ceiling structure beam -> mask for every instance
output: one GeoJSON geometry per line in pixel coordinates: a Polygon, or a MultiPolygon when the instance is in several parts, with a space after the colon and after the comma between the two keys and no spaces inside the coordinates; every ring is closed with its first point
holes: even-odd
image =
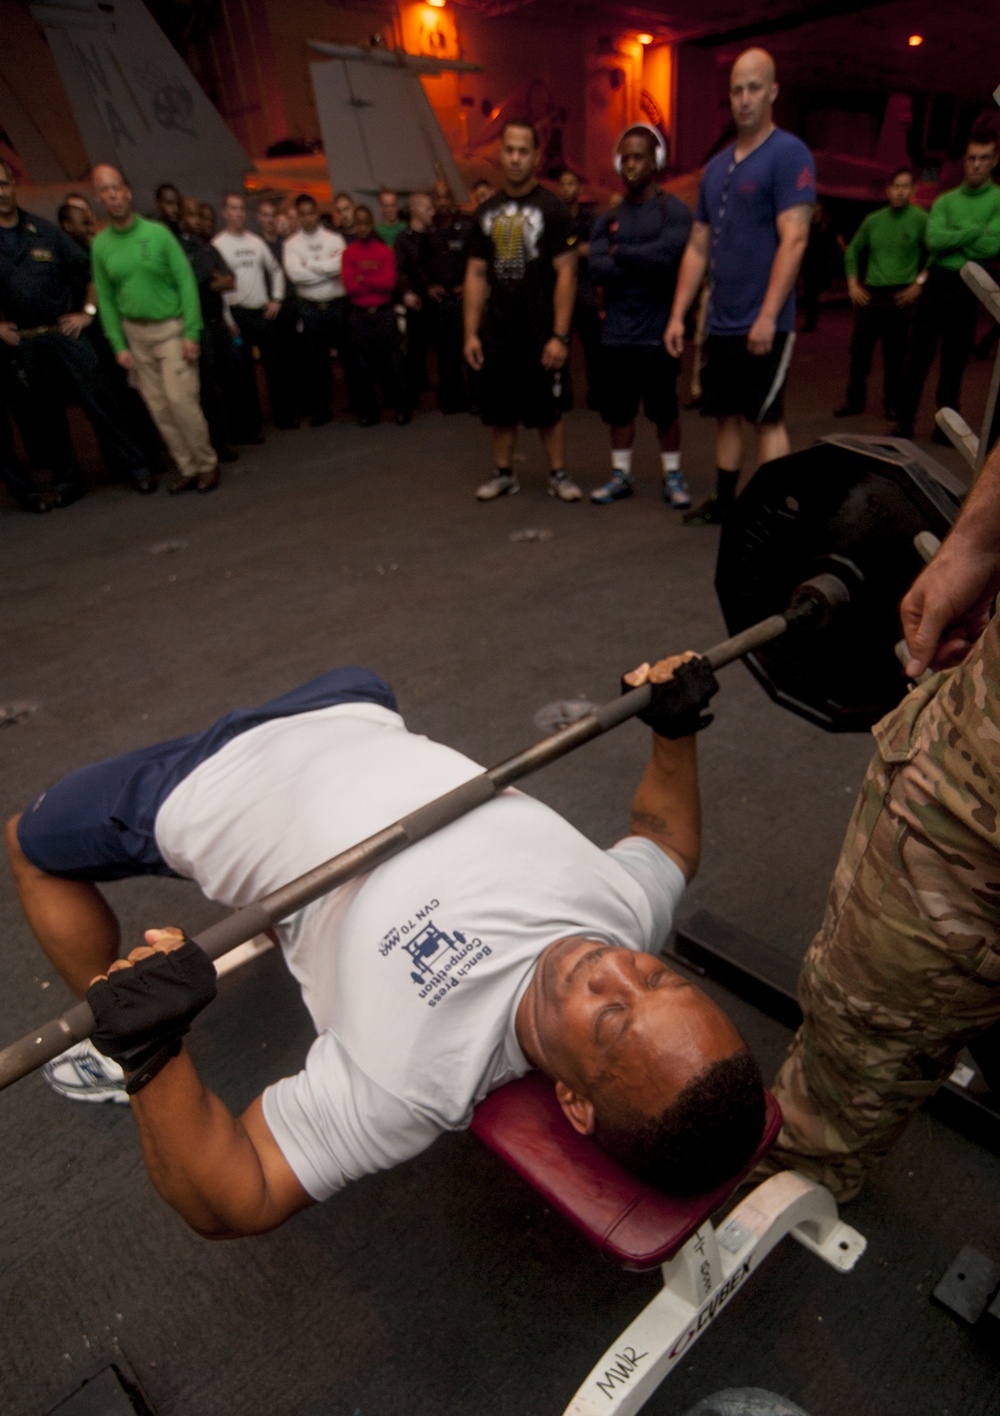
{"type": "Polygon", "coordinates": [[[767,16],[755,21],[742,20],[740,24],[725,28],[703,27],[679,31],[672,37],[679,42],[689,42],[702,47],[716,47],[785,32],[822,20],[841,18],[860,12],[867,12],[896,3],[896,0],[819,0],[806,5],[797,5],[777,15],[771,9],[767,16]]]}
{"type": "Polygon", "coordinates": [[[543,0],[456,0],[457,6],[485,19],[502,18],[520,10],[531,9],[538,18],[565,19],[567,8],[581,19],[613,29],[628,28],[646,29],[671,42],[687,42],[708,48],[789,31],[812,22],[841,17],[894,4],[898,0],[818,0],[814,3],[803,3],[799,0],[778,10],[772,5],[766,6],[757,20],[746,20],[746,7],[734,6],[730,15],[697,25],[684,24],[685,7],[674,3],[642,5],[629,4],[608,6],[595,0],[580,0],[572,5],[547,3],[543,0]]]}

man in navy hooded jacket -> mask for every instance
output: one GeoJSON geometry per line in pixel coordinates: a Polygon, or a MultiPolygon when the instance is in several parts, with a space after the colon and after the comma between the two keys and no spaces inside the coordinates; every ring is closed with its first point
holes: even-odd
{"type": "Polygon", "coordinates": [[[690,498],[680,467],[680,435],[677,398],[679,360],[667,353],[662,340],[672,305],[678,268],[691,228],[691,213],[679,199],[661,192],[656,177],[666,158],[665,141],[656,129],[641,123],[626,129],[616,145],[615,162],[625,185],[624,201],[596,222],[590,241],[589,266],[591,281],[604,287],[605,318],[602,332],[599,395],[600,412],[611,433],[611,480],[591,493],[591,501],[603,506],[633,495],[631,461],[636,419],[641,401],[646,415],[656,426],[660,444],[664,497],[674,508],[690,507],[690,498]]]}

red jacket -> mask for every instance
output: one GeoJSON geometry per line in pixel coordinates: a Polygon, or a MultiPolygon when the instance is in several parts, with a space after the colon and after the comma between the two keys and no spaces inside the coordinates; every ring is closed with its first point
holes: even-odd
{"type": "Polygon", "coordinates": [[[393,251],[379,238],[374,236],[366,241],[358,240],[348,245],[343,253],[341,274],[345,289],[353,304],[362,308],[378,307],[390,302],[397,280],[396,260],[393,251]]]}

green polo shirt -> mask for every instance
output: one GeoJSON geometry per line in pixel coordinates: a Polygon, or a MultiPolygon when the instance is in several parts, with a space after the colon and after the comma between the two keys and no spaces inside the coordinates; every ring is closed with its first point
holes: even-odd
{"type": "Polygon", "coordinates": [[[189,262],[176,238],[165,225],[135,215],[131,224],[122,231],[109,225],[95,237],[91,249],[93,275],[102,327],[116,354],[128,348],[121,320],[164,321],[182,317],[184,339],[197,341],[203,326],[197,285],[189,262]]]}
{"type": "Polygon", "coordinates": [[[928,222],[926,241],[928,249],[934,256],[934,264],[957,272],[969,261],[991,260],[1000,252],[1000,188],[990,180],[979,188],[973,189],[964,184],[940,196],[933,205],[928,222]]]}
{"type": "Polygon", "coordinates": [[[922,267],[928,216],[924,210],[911,204],[896,210],[887,205],[865,217],[845,252],[844,262],[846,274],[851,278],[857,275],[860,255],[867,251],[866,285],[875,287],[911,285],[922,267]]]}
{"type": "Polygon", "coordinates": [[[391,248],[393,247],[397,236],[403,231],[407,229],[407,223],[403,221],[399,221],[390,224],[381,222],[375,223],[375,230],[384,242],[391,248]]]}

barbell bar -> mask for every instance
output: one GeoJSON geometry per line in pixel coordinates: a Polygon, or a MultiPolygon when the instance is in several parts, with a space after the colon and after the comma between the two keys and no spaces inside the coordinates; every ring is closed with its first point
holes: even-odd
{"type": "MultiPolygon", "coordinates": [[[[350,848],[249,905],[239,908],[193,937],[195,942],[211,960],[250,940],[337,887],[379,865],[491,799],[507,787],[641,713],[649,706],[652,690],[648,684],[629,691],[587,715],[427,803],[350,848]]],[[[795,629],[823,627],[850,603],[849,590],[838,577],[824,572],[797,586],[786,609],[763,619],[708,649],[703,656],[716,671],[795,629]]],[[[91,1035],[96,1019],[85,1000],[0,1051],[0,1091],[91,1035]]]]}

